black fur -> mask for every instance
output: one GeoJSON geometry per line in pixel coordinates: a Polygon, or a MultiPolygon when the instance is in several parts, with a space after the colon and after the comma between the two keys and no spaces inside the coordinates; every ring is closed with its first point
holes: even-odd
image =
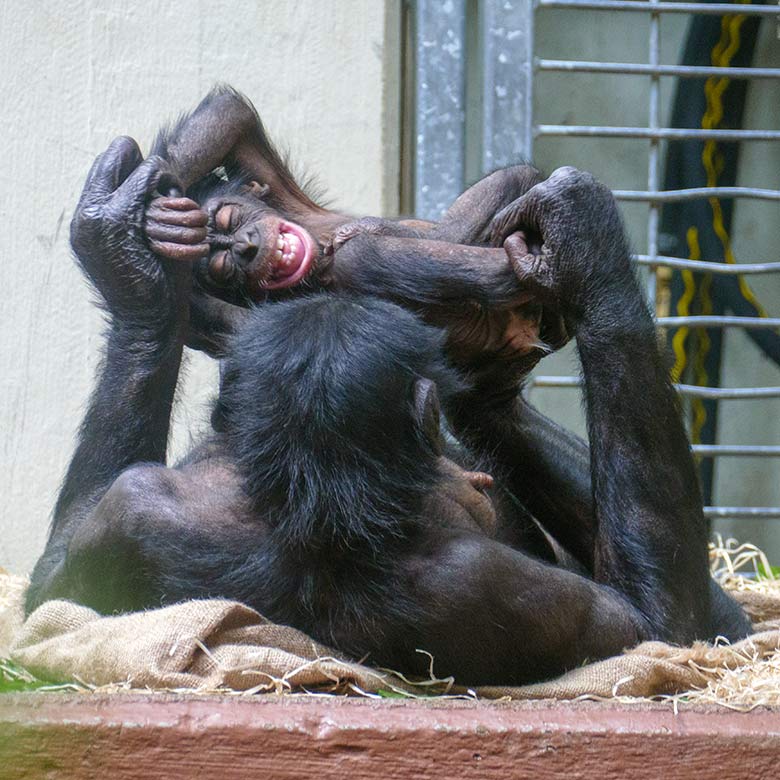
{"type": "Polygon", "coordinates": [[[225,422],[227,444],[244,476],[246,490],[260,516],[266,519],[286,546],[306,546],[314,549],[380,547],[388,535],[402,536],[404,520],[417,517],[422,499],[436,482],[435,453],[421,436],[412,418],[413,384],[419,378],[431,379],[446,399],[461,386],[455,374],[443,362],[444,333],[425,325],[407,310],[375,298],[317,295],[300,300],[257,307],[235,339],[225,365],[225,378],[218,403],[218,414],[225,422]]]}

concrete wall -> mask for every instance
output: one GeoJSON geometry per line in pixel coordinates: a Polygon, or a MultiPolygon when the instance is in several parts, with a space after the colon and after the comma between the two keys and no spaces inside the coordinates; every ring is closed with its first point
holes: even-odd
{"type": "MultiPolygon", "coordinates": [[[[69,254],[67,239],[69,220],[91,161],[118,134],[131,134],[147,149],[157,127],[183,110],[191,108],[216,81],[230,82],[253,99],[270,130],[320,180],[337,205],[363,213],[395,213],[397,206],[400,2],[353,0],[268,0],[238,3],[216,0],[209,2],[90,1],[18,3],[0,0],[0,171],[0,261],[6,289],[0,307],[0,565],[22,573],[30,568],[43,547],[50,513],[92,382],[101,341],[101,320],[69,254]]],[[[203,358],[190,358],[184,405],[180,405],[173,449],[180,452],[199,427],[214,384],[214,366],[203,358]]]]}

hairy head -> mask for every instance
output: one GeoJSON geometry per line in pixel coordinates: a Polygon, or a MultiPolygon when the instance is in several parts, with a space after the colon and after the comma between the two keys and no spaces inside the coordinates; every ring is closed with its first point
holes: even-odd
{"type": "Polygon", "coordinates": [[[361,540],[374,544],[386,534],[403,534],[402,519],[416,516],[435,479],[438,450],[437,406],[430,401],[432,385],[445,399],[461,387],[457,376],[445,364],[442,351],[443,334],[396,305],[375,299],[318,295],[256,308],[233,342],[226,365],[225,380],[216,411],[254,503],[288,543],[359,545],[361,540]]]}

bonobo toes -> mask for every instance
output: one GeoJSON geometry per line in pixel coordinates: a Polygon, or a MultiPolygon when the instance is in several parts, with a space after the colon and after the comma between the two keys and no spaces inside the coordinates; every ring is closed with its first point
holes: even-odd
{"type": "Polygon", "coordinates": [[[171,260],[185,260],[194,261],[206,256],[210,249],[206,241],[208,216],[195,201],[185,197],[172,197],[164,196],[153,199],[146,210],[144,228],[146,237],[152,250],[157,254],[171,260]]]}
{"type": "Polygon", "coordinates": [[[409,227],[390,220],[370,216],[351,221],[339,227],[332,235],[323,237],[322,242],[324,255],[332,255],[348,241],[361,234],[368,234],[401,237],[417,237],[418,232],[409,227]]]}

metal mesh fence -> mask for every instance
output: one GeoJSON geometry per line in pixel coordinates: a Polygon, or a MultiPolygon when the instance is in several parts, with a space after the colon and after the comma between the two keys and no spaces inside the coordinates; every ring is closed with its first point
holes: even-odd
{"type": "MultiPolygon", "coordinates": [[[[659,223],[663,205],[708,198],[780,201],[780,191],[747,186],[714,186],[664,190],[661,185],[661,143],[689,139],[725,142],[780,142],[780,130],[669,127],[660,125],[660,79],[666,78],[780,79],[780,69],[662,64],[660,50],[660,25],[663,14],[741,16],[780,19],[780,7],[769,5],[675,2],[649,0],[483,0],[479,2],[418,0],[414,5],[416,65],[415,144],[415,211],[422,217],[437,218],[465,187],[465,99],[467,87],[466,43],[470,34],[469,25],[478,24],[478,47],[470,55],[479,56],[481,115],[481,169],[485,171],[533,158],[533,140],[547,136],[565,136],[646,139],[647,169],[646,189],[614,191],[619,201],[647,203],[647,251],[634,257],[637,264],[648,268],[648,296],[655,311],[657,269],[704,272],[725,276],[780,274],[780,262],[727,263],[705,258],[698,260],[662,254],[659,248],[659,223]],[[538,124],[533,115],[534,75],[547,71],[642,76],[649,78],[646,126],[637,127],[585,124],[538,124]],[[539,58],[534,51],[536,14],[545,7],[649,15],[647,62],[611,62],[539,58]]],[[[658,316],[658,327],[779,329],[780,318],[698,314],[687,316],[658,316]]],[[[675,385],[682,396],[713,401],[779,398],[780,387],[704,387],[682,383],[675,385]]],[[[700,444],[692,447],[699,457],[780,457],[780,446],[758,445],[700,444]]],[[[780,518],[780,507],[707,506],[704,513],[710,517],[780,518]]],[[[535,376],[531,387],[570,387],[580,385],[578,376],[535,376]]]]}

